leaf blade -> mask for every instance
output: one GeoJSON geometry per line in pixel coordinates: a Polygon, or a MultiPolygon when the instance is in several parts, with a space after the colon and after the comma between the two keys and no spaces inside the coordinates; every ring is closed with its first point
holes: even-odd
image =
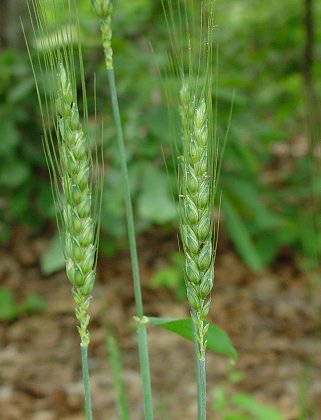
{"type": "MultiPolygon", "coordinates": [[[[209,323],[209,328],[208,332],[206,336],[207,344],[207,348],[217,353],[224,354],[230,357],[234,360],[236,360],[238,356],[236,351],[231,341],[226,332],[213,323],[209,323]]],[[[190,318],[182,319],[173,319],[152,317],[148,317],[149,321],[151,325],[159,327],[175,333],[188,340],[193,341],[193,332],[192,323],[190,318]]]]}

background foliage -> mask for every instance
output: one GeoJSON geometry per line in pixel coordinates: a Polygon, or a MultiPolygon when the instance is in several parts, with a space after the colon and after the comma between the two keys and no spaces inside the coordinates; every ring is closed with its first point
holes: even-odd
{"type": "MultiPolygon", "coordinates": [[[[217,98],[218,102],[218,132],[223,139],[229,124],[230,108],[234,105],[221,179],[221,187],[223,192],[222,211],[225,222],[223,226],[243,260],[252,270],[258,270],[275,259],[282,250],[290,249],[310,262],[320,254],[321,245],[317,235],[320,222],[318,202],[321,187],[320,172],[313,170],[317,146],[308,138],[307,115],[310,111],[305,97],[304,56],[306,46],[305,9],[307,0],[272,0],[267,3],[259,0],[230,0],[229,2],[217,1],[216,14],[217,27],[215,41],[219,57],[217,98]]],[[[130,178],[138,227],[141,231],[155,224],[169,228],[175,224],[176,212],[174,200],[176,176],[173,168],[172,137],[168,124],[167,109],[161,90],[160,75],[167,69],[169,43],[160,0],[118,0],[115,4],[114,29],[115,64],[128,157],[130,178]]],[[[11,228],[17,224],[27,224],[33,232],[42,229],[45,222],[55,217],[41,143],[41,129],[34,84],[17,16],[18,9],[25,23],[29,21],[25,1],[2,2],[8,18],[1,27],[0,78],[0,186],[1,190],[0,213],[0,237],[5,243],[10,237],[11,228]]],[[[102,226],[107,232],[102,241],[102,248],[108,255],[121,245],[126,234],[114,130],[107,90],[98,88],[97,97],[98,114],[104,114],[105,138],[106,179],[102,211],[102,226]]],[[[97,22],[88,0],[79,0],[86,73],[89,95],[93,88],[93,72],[97,74],[97,86],[106,86],[97,22]]],[[[314,55],[310,68],[313,76],[313,89],[321,95],[321,26],[316,24],[321,20],[321,4],[316,1],[313,5],[313,20],[315,24],[314,55]]],[[[66,18],[62,13],[60,22],[67,25],[66,18]]]]}

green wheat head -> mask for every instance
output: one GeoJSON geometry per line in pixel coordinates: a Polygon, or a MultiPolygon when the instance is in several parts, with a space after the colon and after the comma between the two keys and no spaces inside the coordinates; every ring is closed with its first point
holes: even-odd
{"type": "Polygon", "coordinates": [[[188,301],[191,308],[191,316],[197,332],[198,356],[200,360],[204,359],[206,347],[206,334],[208,327],[206,320],[211,305],[211,293],[214,281],[214,267],[217,237],[217,229],[214,222],[214,200],[216,195],[220,156],[216,131],[216,106],[213,92],[215,88],[214,83],[213,37],[214,1],[208,0],[197,2],[164,0],[164,9],[171,40],[171,66],[167,78],[179,80],[180,86],[176,101],[179,113],[181,140],[176,143],[179,154],[179,166],[178,170],[180,213],[179,218],[179,228],[185,259],[185,279],[188,301]]]}
{"type": "Polygon", "coordinates": [[[184,248],[187,295],[190,305],[193,310],[192,314],[193,320],[197,328],[200,354],[205,351],[206,344],[204,339],[208,326],[203,324],[210,308],[210,300],[206,302],[213,287],[214,273],[213,243],[210,201],[210,182],[208,172],[208,138],[206,105],[203,98],[196,108],[189,96],[186,86],[183,86],[180,93],[181,99],[181,113],[184,141],[188,142],[188,151],[183,157],[181,167],[181,215],[180,230],[184,248]],[[190,104],[194,113],[189,117],[192,121],[192,127],[184,127],[188,122],[185,116],[190,114],[190,104]]]}
{"type": "Polygon", "coordinates": [[[72,92],[71,84],[69,80],[64,66],[60,61],[57,76],[58,82],[57,105],[57,123],[59,130],[59,154],[61,174],[62,192],[60,200],[62,204],[66,267],[67,276],[73,287],[73,297],[76,304],[75,313],[79,323],[78,328],[82,345],[89,345],[89,333],[87,329],[90,317],[87,311],[90,303],[90,294],[93,288],[95,279],[96,235],[95,223],[92,216],[92,186],[90,180],[91,165],[88,141],[80,124],[76,99],[72,92]]]}
{"type": "MultiPolygon", "coordinates": [[[[90,318],[88,310],[96,275],[100,199],[102,178],[101,167],[96,153],[92,154],[92,146],[84,127],[88,121],[88,115],[81,50],[79,39],[79,22],[76,18],[63,28],[48,25],[56,15],[56,4],[55,0],[50,3],[39,0],[31,2],[30,15],[32,21],[36,59],[28,43],[27,44],[33,68],[44,129],[43,144],[49,170],[54,198],[57,209],[57,220],[63,246],[67,276],[72,286],[72,294],[75,304],[75,312],[82,346],[88,346],[90,339],[88,328],[90,318]],[[82,87],[84,115],[84,126],[80,120],[77,97],[77,84],[79,78],[82,87]],[[94,170],[98,184],[94,185],[94,170]],[[76,75],[76,68],[80,68],[80,75],[76,75]]],[[[72,7],[68,1],[69,16],[77,16],[72,7]]]]}

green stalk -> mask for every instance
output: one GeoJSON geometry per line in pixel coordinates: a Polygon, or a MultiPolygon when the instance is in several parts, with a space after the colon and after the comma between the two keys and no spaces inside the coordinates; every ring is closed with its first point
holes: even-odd
{"type": "Polygon", "coordinates": [[[200,371],[200,367],[198,355],[198,344],[196,336],[197,332],[197,328],[192,318],[193,335],[194,353],[195,370],[196,380],[197,399],[198,415],[198,420],[201,420],[201,392],[200,371]]]}
{"type": "Polygon", "coordinates": [[[199,412],[200,420],[206,420],[206,368],[205,355],[202,356],[204,356],[202,360],[198,359],[197,363],[200,377],[200,387],[199,392],[200,396],[199,397],[200,403],[199,412]]]}
{"type": "Polygon", "coordinates": [[[139,349],[139,354],[142,382],[143,389],[144,407],[145,416],[146,420],[153,420],[154,417],[153,412],[152,399],[151,382],[150,373],[149,356],[148,349],[147,332],[146,325],[143,321],[139,321],[137,331],[138,335],[139,349]]]}
{"type": "Polygon", "coordinates": [[[206,372],[205,355],[205,351],[204,351],[202,360],[200,360],[199,355],[199,345],[197,339],[197,328],[192,316],[192,322],[194,337],[193,336],[194,350],[194,356],[196,376],[197,395],[198,413],[198,420],[206,420],[206,372]]]}
{"type": "Polygon", "coordinates": [[[85,404],[86,420],[92,420],[92,407],[91,403],[90,382],[89,376],[88,361],[88,346],[81,345],[82,370],[84,389],[85,404]]]}
{"type": "Polygon", "coordinates": [[[123,182],[123,189],[125,200],[127,223],[129,243],[132,266],[135,298],[137,317],[141,319],[143,316],[143,308],[138,261],[137,248],[136,244],[135,231],[132,206],[130,192],[128,173],[122,128],[115,80],[114,69],[107,70],[110,89],[114,119],[116,127],[119,152],[123,182]]]}
{"type": "Polygon", "coordinates": [[[144,411],[146,420],[153,420],[152,395],[147,337],[146,324],[147,319],[144,315],[140,279],[134,222],[130,191],[127,164],[118,100],[116,87],[115,76],[113,68],[112,34],[111,19],[113,7],[112,0],[91,0],[96,14],[100,21],[100,25],[102,40],[102,44],[105,57],[105,63],[109,84],[114,118],[117,134],[117,138],[121,167],[122,181],[126,210],[126,214],[131,262],[132,267],[136,313],[140,366],[143,385],[144,411]]]}
{"type": "Polygon", "coordinates": [[[138,341],[140,364],[142,378],[145,416],[146,420],[153,420],[152,396],[147,335],[146,324],[144,317],[138,260],[133,213],[130,192],[128,173],[124,143],[122,128],[117,95],[114,70],[112,68],[107,70],[108,79],[109,83],[114,117],[117,133],[117,137],[123,182],[123,187],[125,200],[128,234],[132,268],[135,300],[138,325],[137,331],[138,335],[138,341]]]}

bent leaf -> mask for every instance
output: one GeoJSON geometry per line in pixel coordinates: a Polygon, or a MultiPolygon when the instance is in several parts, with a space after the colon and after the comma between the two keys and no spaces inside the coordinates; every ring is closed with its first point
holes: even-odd
{"type": "Polygon", "coordinates": [[[58,271],[62,270],[65,266],[65,257],[63,251],[63,245],[60,236],[56,235],[52,241],[51,245],[48,251],[43,254],[41,258],[41,270],[44,275],[50,275],[58,271]]]}
{"type": "MultiPolygon", "coordinates": [[[[217,353],[225,354],[235,360],[236,360],[238,356],[236,351],[231,341],[226,332],[214,324],[209,323],[209,327],[208,331],[206,335],[207,344],[207,348],[217,353]]],[[[149,321],[151,325],[163,328],[167,330],[175,333],[189,340],[193,341],[193,331],[191,319],[172,319],[152,317],[148,317],[149,321]]]]}
{"type": "Polygon", "coordinates": [[[259,272],[262,268],[263,264],[261,258],[256,249],[251,237],[248,232],[241,218],[228,198],[225,195],[222,204],[223,210],[227,221],[225,225],[234,243],[237,250],[248,266],[255,272],[259,272]]]}
{"type": "Polygon", "coordinates": [[[254,398],[249,395],[245,394],[236,394],[233,398],[233,402],[235,406],[248,412],[254,415],[257,420],[282,420],[283,418],[281,414],[277,410],[272,407],[257,402],[254,398]]]}

